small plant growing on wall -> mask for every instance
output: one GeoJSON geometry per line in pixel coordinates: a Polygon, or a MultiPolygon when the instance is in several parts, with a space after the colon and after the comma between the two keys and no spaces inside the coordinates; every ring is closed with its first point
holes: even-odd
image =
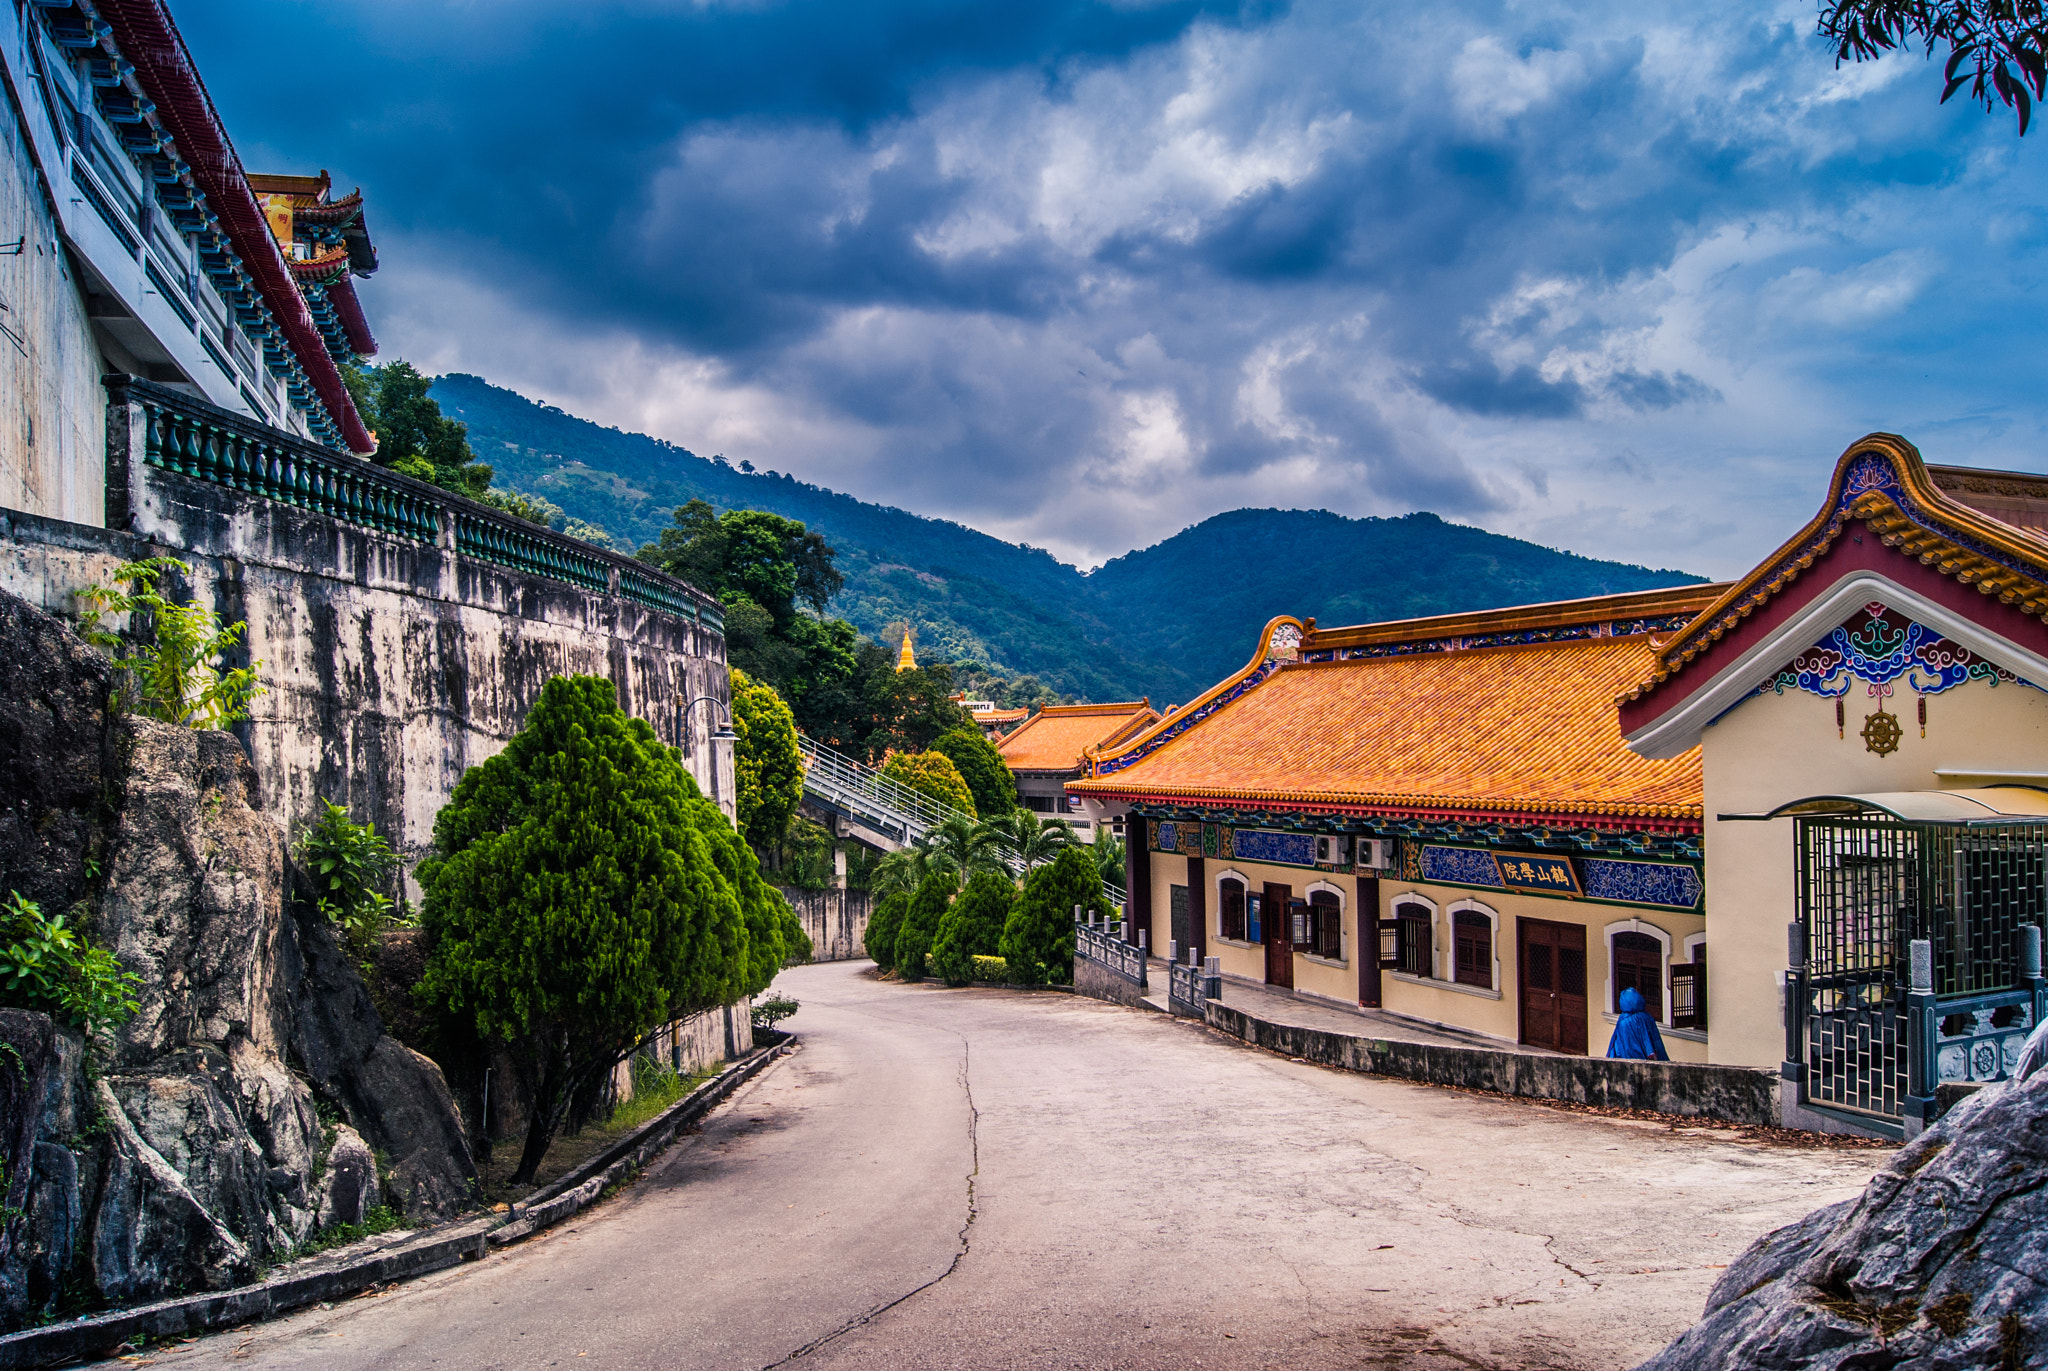
{"type": "Polygon", "coordinates": [[[65,915],[45,916],[38,904],[11,890],[6,901],[0,904],[0,1005],[38,1010],[90,1032],[123,1023],[140,1008],[135,992],[140,978],[122,969],[110,950],[95,945],[81,933],[68,927],[65,915]]]}
{"type": "Polygon", "coordinates": [[[359,961],[370,956],[378,935],[390,919],[394,902],[385,894],[397,865],[397,854],[371,824],[355,824],[341,806],[323,799],[318,817],[299,842],[297,856],[303,874],[313,888],[315,908],[341,931],[350,954],[359,961]]]}
{"type": "Polygon", "coordinates": [[[79,631],[89,642],[113,652],[132,645],[132,654],[115,658],[114,665],[128,675],[131,685],[118,702],[122,708],[173,724],[199,729],[219,728],[249,717],[249,702],[262,691],[255,674],[260,662],[245,668],[224,669],[218,659],[239,643],[247,627],[245,621],[223,627],[216,612],[197,604],[180,605],[164,597],[158,584],[167,572],[190,575],[191,565],[172,557],[157,557],[116,567],[108,583],[77,592],[84,606],[79,631]],[[128,639],[103,628],[105,617],[118,614],[131,615],[128,639]]]}

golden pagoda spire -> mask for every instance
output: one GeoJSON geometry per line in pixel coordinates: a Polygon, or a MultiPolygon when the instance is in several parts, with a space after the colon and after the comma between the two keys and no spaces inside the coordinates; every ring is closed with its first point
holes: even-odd
{"type": "Polygon", "coordinates": [[[917,664],[914,654],[911,630],[907,626],[896,669],[899,672],[916,668],[917,664]]]}

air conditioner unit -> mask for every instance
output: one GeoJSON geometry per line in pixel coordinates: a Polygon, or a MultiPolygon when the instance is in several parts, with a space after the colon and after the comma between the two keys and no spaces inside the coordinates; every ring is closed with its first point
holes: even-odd
{"type": "Polygon", "coordinates": [[[1351,839],[1345,836],[1317,836],[1316,841],[1316,863],[1342,865],[1349,862],[1351,839]]]}
{"type": "Polygon", "coordinates": [[[1356,843],[1357,849],[1357,864],[1358,869],[1387,870],[1393,865],[1393,842],[1389,840],[1358,839],[1356,843]]]}

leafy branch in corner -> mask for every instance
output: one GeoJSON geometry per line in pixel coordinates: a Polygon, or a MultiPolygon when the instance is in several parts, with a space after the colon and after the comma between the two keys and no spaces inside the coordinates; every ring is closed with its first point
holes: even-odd
{"type": "Polygon", "coordinates": [[[2048,94],[2048,10],[2040,0],[1824,0],[1819,17],[1819,33],[1836,45],[1836,62],[1875,60],[1887,53],[1920,43],[1929,56],[1942,44],[1949,48],[1941,103],[1945,103],[1964,87],[1987,111],[1996,109],[1994,99],[2017,112],[2019,135],[2025,136],[2033,103],[2048,94]]]}
{"type": "Polygon", "coordinates": [[[215,611],[197,604],[180,605],[164,597],[157,583],[167,571],[190,576],[191,565],[172,557],[156,557],[119,566],[109,577],[111,584],[93,586],[76,593],[84,605],[79,630],[88,642],[111,651],[124,647],[124,638],[102,627],[107,614],[128,614],[134,653],[114,660],[115,667],[129,674],[134,687],[133,699],[122,702],[133,711],[169,723],[199,729],[218,728],[249,717],[249,702],[262,691],[255,674],[260,662],[245,668],[224,669],[215,662],[241,641],[246,621],[223,627],[215,611]]]}
{"type": "Polygon", "coordinates": [[[90,1031],[123,1023],[139,1009],[139,976],[123,970],[111,951],[95,945],[82,934],[68,927],[65,915],[45,916],[37,903],[12,890],[0,908],[0,1005],[38,1010],[90,1031]]]}
{"type": "Polygon", "coordinates": [[[369,956],[379,935],[389,921],[394,903],[384,892],[397,868],[397,856],[387,840],[377,833],[373,824],[355,824],[342,806],[323,799],[319,816],[301,839],[296,853],[302,871],[313,888],[315,907],[341,931],[351,954],[359,960],[369,956]]]}

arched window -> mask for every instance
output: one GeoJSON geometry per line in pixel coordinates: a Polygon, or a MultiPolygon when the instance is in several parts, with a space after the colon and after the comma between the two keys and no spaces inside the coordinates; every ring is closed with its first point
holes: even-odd
{"type": "Polygon", "coordinates": [[[1219,883],[1219,935],[1224,938],[1242,941],[1247,938],[1246,915],[1246,892],[1243,883],[1237,880],[1226,878],[1219,883]]]}
{"type": "Polygon", "coordinates": [[[1661,1021],[1663,1017],[1663,944],[1656,938],[1643,933],[1626,931],[1613,934],[1611,943],[1613,962],[1611,979],[1616,1003],[1610,1008],[1618,1014],[1620,996],[1625,989],[1633,988],[1641,995],[1651,1016],[1661,1021]]]}
{"type": "Polygon", "coordinates": [[[1432,930],[1433,911],[1427,906],[1419,903],[1399,903],[1395,908],[1397,970],[1403,973],[1420,977],[1432,977],[1434,973],[1432,930]]]}
{"type": "Polygon", "coordinates": [[[1340,896],[1335,892],[1325,889],[1312,890],[1309,896],[1310,930],[1312,937],[1309,950],[1318,956],[1333,960],[1343,960],[1342,909],[1340,896]]]}
{"type": "Polygon", "coordinates": [[[1470,909],[1456,911],[1453,916],[1455,982],[1491,990],[1493,986],[1492,920],[1485,914],[1470,909]]]}

